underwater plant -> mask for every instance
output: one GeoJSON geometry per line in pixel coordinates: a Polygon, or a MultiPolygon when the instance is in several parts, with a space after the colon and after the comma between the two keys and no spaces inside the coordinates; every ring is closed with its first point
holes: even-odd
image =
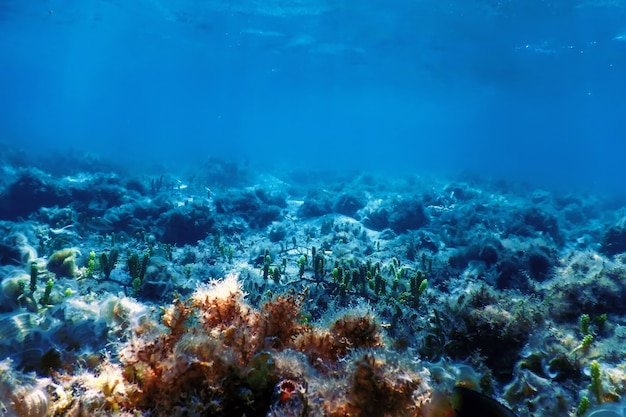
{"type": "Polygon", "coordinates": [[[111,249],[108,256],[106,252],[102,252],[100,256],[100,266],[103,273],[105,279],[110,279],[111,271],[114,269],[118,259],[119,253],[118,249],[111,249]]]}
{"type": "Polygon", "coordinates": [[[96,264],[95,259],[96,255],[94,251],[90,251],[86,269],[85,272],[85,276],[89,278],[92,278],[95,272],[95,268],[96,264]]]}
{"type": "Polygon", "coordinates": [[[128,269],[131,277],[131,286],[133,290],[133,294],[137,295],[141,289],[142,284],[144,280],[146,272],[150,257],[149,253],[145,253],[140,261],[138,253],[133,253],[128,257],[127,262],[128,269]]]}
{"type": "Polygon", "coordinates": [[[593,360],[590,365],[590,369],[591,383],[589,386],[589,390],[593,393],[599,403],[603,401],[603,391],[601,373],[601,368],[599,362],[593,360]]]}
{"type": "Polygon", "coordinates": [[[30,271],[30,292],[33,293],[36,291],[37,287],[37,280],[39,271],[38,270],[38,266],[36,262],[31,262],[30,271]]]}

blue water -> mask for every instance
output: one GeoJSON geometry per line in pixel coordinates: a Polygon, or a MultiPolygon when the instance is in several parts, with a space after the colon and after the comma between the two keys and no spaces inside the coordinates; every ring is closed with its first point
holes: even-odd
{"type": "Polygon", "coordinates": [[[133,166],[158,161],[173,165],[196,163],[210,155],[250,162],[259,166],[349,170],[405,171],[420,173],[452,173],[466,170],[485,175],[526,180],[545,186],[621,192],[626,168],[626,5],[619,1],[482,1],[460,0],[445,1],[252,0],[246,1],[50,0],[14,1],[0,0],[0,142],[16,144],[30,153],[51,153],[74,149],[95,152],[133,166]]]}

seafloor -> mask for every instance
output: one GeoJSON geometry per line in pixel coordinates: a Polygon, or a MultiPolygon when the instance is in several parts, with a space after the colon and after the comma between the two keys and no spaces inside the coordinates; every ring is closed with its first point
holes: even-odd
{"type": "Polygon", "coordinates": [[[599,195],[556,192],[463,174],[450,178],[392,177],[361,173],[339,175],[326,172],[286,171],[270,173],[214,158],[183,173],[156,166],[135,173],[88,155],[76,155],[66,160],[36,161],[22,152],[3,155],[0,187],[0,416],[431,416],[511,415],[507,410],[485,402],[488,396],[509,407],[518,416],[577,416],[614,417],[624,415],[622,398],[626,391],[626,267],[626,201],[599,195]],[[464,386],[486,395],[457,408],[449,402],[454,386],[464,386]]]}

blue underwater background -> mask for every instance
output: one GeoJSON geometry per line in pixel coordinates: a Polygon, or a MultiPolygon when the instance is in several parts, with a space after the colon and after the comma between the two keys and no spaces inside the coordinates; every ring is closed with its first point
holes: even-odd
{"type": "Polygon", "coordinates": [[[96,416],[341,417],[626,417],[626,68],[626,0],[239,0],[0,0],[0,417],[96,416]]]}
{"type": "Polygon", "coordinates": [[[470,171],[484,175],[525,180],[551,186],[621,192],[626,114],[626,7],[619,1],[395,1],[238,1],[25,1],[0,1],[0,139],[34,153],[73,149],[101,154],[134,166],[156,161],[174,165],[187,164],[207,155],[248,161],[259,166],[308,167],[320,169],[428,173],[470,171]]]}

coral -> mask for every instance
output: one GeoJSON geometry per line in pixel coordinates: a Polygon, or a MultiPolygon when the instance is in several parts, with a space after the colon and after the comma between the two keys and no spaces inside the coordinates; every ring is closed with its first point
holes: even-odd
{"type": "Polygon", "coordinates": [[[312,365],[321,370],[327,370],[335,365],[341,359],[347,356],[350,352],[359,349],[374,348],[383,346],[380,328],[371,314],[360,315],[356,314],[347,314],[340,317],[327,329],[311,329],[297,337],[294,343],[294,347],[307,355],[312,365]]]}
{"type": "Polygon", "coordinates": [[[428,224],[429,219],[425,211],[423,203],[416,197],[404,199],[398,199],[394,202],[393,207],[389,216],[389,227],[397,233],[403,233],[409,230],[416,230],[428,224]]]}
{"type": "Polygon", "coordinates": [[[48,416],[49,400],[45,390],[51,381],[45,379],[37,380],[33,374],[24,374],[14,370],[12,362],[9,358],[0,362],[0,403],[3,407],[3,415],[22,417],[43,417],[48,416]]]}
{"type": "Polygon", "coordinates": [[[215,219],[211,211],[204,207],[202,203],[195,202],[181,207],[175,207],[164,213],[160,213],[156,224],[157,226],[156,234],[161,242],[174,245],[195,244],[200,240],[204,239],[207,235],[215,231],[215,219]]]}
{"type": "Polygon", "coordinates": [[[297,417],[307,415],[308,403],[305,393],[307,392],[305,388],[301,383],[287,378],[282,380],[276,385],[272,400],[272,404],[268,413],[268,417],[297,417]]]}
{"type": "Polygon", "coordinates": [[[354,349],[373,348],[382,346],[382,339],[379,326],[376,322],[373,315],[369,314],[363,315],[352,315],[348,314],[337,319],[330,328],[330,331],[337,340],[341,340],[344,345],[346,351],[354,349]]]}
{"type": "Polygon", "coordinates": [[[350,380],[351,385],[349,389],[347,409],[350,415],[362,417],[395,416],[412,416],[417,415],[417,408],[413,396],[419,386],[419,382],[417,378],[393,368],[383,359],[377,358],[372,354],[366,353],[356,360],[350,380]]]}
{"type": "Polygon", "coordinates": [[[541,307],[531,300],[524,303],[519,303],[505,296],[505,292],[496,291],[482,286],[470,292],[468,297],[459,298],[457,303],[434,313],[434,332],[428,335],[421,350],[425,357],[444,354],[454,359],[466,360],[474,353],[480,352],[480,356],[484,357],[486,365],[494,371],[494,377],[501,382],[510,382],[511,372],[519,358],[519,352],[527,342],[531,334],[540,328],[541,307]]]}
{"type": "Polygon", "coordinates": [[[122,368],[117,364],[112,363],[109,358],[105,358],[104,362],[99,365],[97,373],[84,372],[76,376],[74,380],[74,388],[80,385],[82,395],[78,398],[73,399],[64,404],[57,404],[57,415],[62,412],[66,415],[102,415],[102,416],[114,414],[119,416],[124,404],[128,403],[128,396],[133,394],[133,387],[125,382],[122,368]]]}
{"type": "Polygon", "coordinates": [[[18,178],[11,184],[7,188],[0,197],[0,216],[4,219],[18,219],[19,217],[26,218],[31,214],[42,207],[51,207],[56,206],[63,207],[71,202],[71,195],[41,171],[34,169],[23,169],[18,178]]]}
{"type": "Polygon", "coordinates": [[[263,304],[256,324],[255,324],[259,331],[257,338],[273,348],[283,348],[291,346],[293,340],[297,336],[310,328],[310,326],[304,325],[299,322],[301,306],[304,299],[302,295],[279,296],[263,304]]]}
{"type": "Polygon", "coordinates": [[[607,256],[613,256],[626,251],[626,218],[622,218],[615,224],[608,228],[601,242],[600,251],[607,256]]]}
{"type": "Polygon", "coordinates": [[[573,400],[566,391],[555,385],[549,378],[541,377],[525,369],[517,369],[514,373],[512,382],[506,386],[503,396],[510,405],[517,404],[518,411],[526,410],[524,415],[534,416],[544,412],[547,415],[567,415],[569,406],[573,400]]]}
{"type": "Polygon", "coordinates": [[[35,241],[34,230],[24,223],[8,226],[5,224],[0,225],[0,259],[0,265],[5,265],[26,266],[37,258],[37,252],[29,242],[35,241]]]}
{"type": "Polygon", "coordinates": [[[310,218],[323,216],[332,212],[333,208],[332,207],[331,195],[323,190],[313,189],[307,195],[303,203],[298,210],[298,216],[305,218],[310,218]]]}
{"type": "Polygon", "coordinates": [[[606,259],[591,251],[573,251],[564,258],[564,266],[556,270],[557,278],[548,288],[549,293],[545,296],[550,303],[551,316],[560,322],[578,320],[581,311],[593,317],[600,317],[605,313],[624,314],[626,310],[626,305],[620,301],[626,296],[626,271],[623,265],[606,259]]]}
{"type": "Polygon", "coordinates": [[[60,277],[74,277],[76,274],[76,267],[75,258],[78,251],[74,248],[67,248],[54,252],[49,259],[47,265],[48,270],[60,277]]]}
{"type": "Polygon", "coordinates": [[[508,227],[507,233],[515,235],[527,237],[539,234],[545,235],[551,237],[556,244],[560,245],[564,242],[564,238],[559,226],[558,219],[552,214],[543,210],[533,206],[519,213],[516,221],[512,222],[508,227]]]}
{"type": "Polygon", "coordinates": [[[263,228],[269,226],[274,221],[278,220],[280,216],[281,208],[285,206],[285,201],[284,196],[267,193],[260,189],[254,190],[249,189],[240,191],[232,191],[227,194],[217,197],[214,202],[216,213],[220,215],[228,214],[229,218],[237,216],[244,220],[252,228],[263,228]]]}
{"type": "MultiPolygon", "coordinates": [[[[26,290],[29,277],[28,275],[21,271],[15,270],[9,275],[5,277],[0,284],[0,312],[5,312],[12,311],[19,306],[27,305],[25,297],[27,297],[26,290]]],[[[30,297],[32,304],[35,304],[34,300],[30,297]]]]}
{"type": "Polygon", "coordinates": [[[347,216],[354,217],[357,211],[364,207],[366,201],[363,195],[357,191],[349,191],[338,194],[333,201],[333,210],[338,213],[343,214],[347,216]]]}

